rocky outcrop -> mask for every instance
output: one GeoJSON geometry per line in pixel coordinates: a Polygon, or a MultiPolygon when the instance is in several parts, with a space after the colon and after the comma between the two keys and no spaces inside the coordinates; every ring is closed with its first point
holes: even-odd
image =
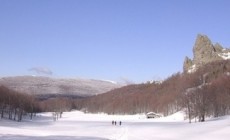
{"type": "Polygon", "coordinates": [[[193,65],[193,61],[188,57],[186,55],[183,66],[184,71],[188,71],[189,68],[193,65]]]}
{"type": "Polygon", "coordinates": [[[230,49],[225,49],[218,43],[217,42],[214,46],[212,43],[210,39],[205,35],[200,35],[200,33],[197,37],[195,44],[193,48],[193,53],[194,57],[193,60],[187,57],[185,59],[183,68],[184,70],[184,72],[188,72],[190,73],[194,71],[201,66],[208,63],[215,61],[227,59],[230,59],[230,49]]]}

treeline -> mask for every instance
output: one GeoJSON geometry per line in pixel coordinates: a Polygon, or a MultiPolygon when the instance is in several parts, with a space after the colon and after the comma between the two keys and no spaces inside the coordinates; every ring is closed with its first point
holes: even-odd
{"type": "Polygon", "coordinates": [[[22,121],[23,114],[31,117],[38,112],[54,112],[54,120],[58,119],[64,111],[69,111],[73,109],[81,110],[94,113],[102,112],[110,114],[132,114],[152,112],[160,113],[166,116],[181,110],[185,110],[190,121],[194,119],[198,121],[205,121],[206,117],[212,116],[216,117],[230,114],[230,60],[223,61],[219,61],[208,64],[200,68],[195,73],[177,73],[172,75],[161,83],[157,83],[135,84],[112,90],[106,93],[86,98],[77,99],[65,97],[51,98],[45,100],[41,100],[38,98],[28,94],[24,94],[13,91],[3,86],[0,86],[0,108],[1,118],[8,118],[13,120],[22,121]]]}
{"type": "Polygon", "coordinates": [[[69,111],[74,108],[75,104],[74,100],[67,98],[62,97],[58,98],[53,98],[46,100],[39,100],[39,98],[34,96],[30,94],[26,94],[18,92],[11,90],[4,86],[0,86],[0,113],[1,119],[4,118],[16,121],[22,121],[23,117],[28,117],[31,119],[39,112],[53,112],[54,121],[55,120],[56,120],[61,117],[62,117],[62,112],[67,111],[69,111]]]}
{"type": "Polygon", "coordinates": [[[78,101],[80,104],[81,108],[90,112],[105,112],[111,114],[128,114],[145,113],[151,111],[168,115],[176,112],[182,110],[186,110],[189,120],[196,119],[196,117],[198,121],[205,121],[205,117],[210,116],[218,117],[219,116],[225,115],[230,113],[230,63],[229,59],[224,61],[219,61],[208,64],[200,68],[194,73],[177,73],[173,75],[164,81],[160,84],[156,83],[140,84],[134,85],[130,85],[117,89],[111,91],[104,94],[99,95],[91,97],[82,101],[78,101]]]}
{"type": "Polygon", "coordinates": [[[183,87],[179,86],[183,83],[178,82],[181,77],[179,73],[174,75],[167,80],[161,84],[151,83],[153,84],[147,84],[129,85],[122,88],[116,89],[104,94],[99,95],[86,99],[83,103],[86,110],[90,112],[105,112],[111,114],[131,114],[144,113],[152,111],[166,115],[173,113],[177,111],[181,110],[181,99],[177,98],[181,95],[179,93],[183,91],[183,87]]]}
{"type": "Polygon", "coordinates": [[[230,114],[230,62],[229,60],[227,61],[222,61],[210,63],[205,66],[201,68],[196,72],[192,74],[187,74],[188,80],[192,82],[190,83],[186,83],[191,85],[189,89],[188,87],[185,92],[182,94],[182,98],[184,102],[183,107],[187,108],[186,109],[190,123],[192,119],[197,118],[198,121],[205,121],[205,117],[210,116],[219,117],[217,116],[222,116],[228,114],[230,114]],[[196,80],[190,80],[190,78],[194,78],[195,77],[199,78],[196,80]]]}
{"type": "Polygon", "coordinates": [[[30,114],[31,120],[35,112],[39,112],[39,110],[37,102],[35,102],[35,98],[32,95],[24,94],[11,90],[3,86],[0,86],[0,108],[1,118],[6,118],[17,121],[21,121],[23,116],[26,114],[30,114]]]}

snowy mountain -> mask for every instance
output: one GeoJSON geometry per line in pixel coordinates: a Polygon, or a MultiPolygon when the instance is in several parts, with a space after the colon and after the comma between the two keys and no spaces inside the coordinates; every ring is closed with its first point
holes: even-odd
{"type": "Polygon", "coordinates": [[[48,95],[52,96],[56,95],[69,96],[69,95],[74,96],[84,97],[89,96],[100,94],[111,90],[122,86],[113,82],[100,80],[84,79],[77,79],[57,78],[44,77],[28,76],[17,76],[15,77],[6,77],[0,78],[0,85],[3,85],[11,89],[24,93],[32,94],[37,95],[48,95]]]}

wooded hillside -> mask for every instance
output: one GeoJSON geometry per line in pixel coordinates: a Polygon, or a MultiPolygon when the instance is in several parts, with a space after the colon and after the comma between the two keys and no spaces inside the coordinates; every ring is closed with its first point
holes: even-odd
{"type": "Polygon", "coordinates": [[[165,80],[160,84],[154,83],[150,84],[140,84],[130,85],[117,89],[111,91],[100,95],[94,96],[84,100],[77,102],[80,103],[80,107],[85,109],[90,112],[105,112],[111,114],[129,114],[144,113],[152,111],[166,115],[173,113],[182,109],[186,111],[190,119],[194,118],[198,118],[199,121],[204,121],[206,116],[218,116],[222,115],[229,114],[230,110],[230,63],[229,59],[224,61],[218,61],[207,64],[199,69],[193,73],[178,73],[174,74],[165,80]]]}
{"type": "Polygon", "coordinates": [[[112,90],[106,93],[86,98],[79,99],[67,98],[53,98],[46,100],[40,100],[31,95],[19,93],[2,86],[0,88],[0,108],[1,118],[3,117],[20,121],[24,114],[30,114],[32,119],[33,113],[41,111],[50,111],[62,114],[62,112],[71,110],[72,109],[76,109],[94,113],[103,112],[110,114],[132,114],[152,112],[160,113],[167,115],[183,110],[187,112],[189,120],[196,118],[200,121],[205,121],[205,117],[210,116],[218,117],[223,115],[230,114],[230,60],[226,60],[222,61],[218,61],[207,64],[201,67],[193,73],[177,73],[164,80],[162,83],[155,83],[135,84],[112,90]]]}

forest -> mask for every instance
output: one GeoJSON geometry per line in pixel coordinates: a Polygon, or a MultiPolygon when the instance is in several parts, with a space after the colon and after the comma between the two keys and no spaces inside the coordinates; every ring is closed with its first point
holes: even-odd
{"type": "Polygon", "coordinates": [[[75,109],[93,113],[97,113],[102,112],[110,114],[134,114],[152,112],[160,113],[166,116],[181,110],[185,111],[190,122],[194,119],[201,122],[205,121],[206,117],[216,117],[230,114],[230,60],[225,60],[223,61],[218,61],[206,64],[192,73],[176,73],[166,79],[160,83],[159,82],[136,84],[129,85],[98,95],[80,99],[62,97],[58,98],[51,98],[46,100],[42,100],[35,96],[28,94],[19,93],[11,90],[3,86],[0,86],[0,110],[1,118],[6,118],[17,121],[21,121],[23,117],[29,117],[32,119],[37,112],[54,112],[57,117],[61,117],[62,112],[69,111],[75,109]]]}
{"type": "Polygon", "coordinates": [[[54,121],[61,117],[63,111],[70,111],[71,107],[73,109],[71,106],[72,99],[59,97],[61,98],[54,98],[46,100],[42,100],[38,97],[28,94],[18,92],[11,90],[6,87],[2,86],[0,86],[0,112],[1,118],[5,118],[11,120],[18,121],[22,121],[23,117],[30,117],[30,119],[33,119],[33,116],[40,112],[53,112],[54,121]]]}
{"type": "Polygon", "coordinates": [[[184,110],[187,115],[189,120],[193,119],[197,119],[197,121],[205,121],[205,118],[211,116],[216,117],[225,115],[230,113],[230,60],[225,60],[223,61],[218,61],[207,64],[192,73],[176,73],[169,77],[160,84],[158,82],[154,83],[140,84],[129,85],[118,89],[113,90],[107,93],[95,96],[82,100],[80,105],[78,109],[84,108],[86,110],[90,112],[105,112],[109,114],[129,114],[146,113],[151,111],[162,114],[166,116],[179,111],[184,110]]]}

